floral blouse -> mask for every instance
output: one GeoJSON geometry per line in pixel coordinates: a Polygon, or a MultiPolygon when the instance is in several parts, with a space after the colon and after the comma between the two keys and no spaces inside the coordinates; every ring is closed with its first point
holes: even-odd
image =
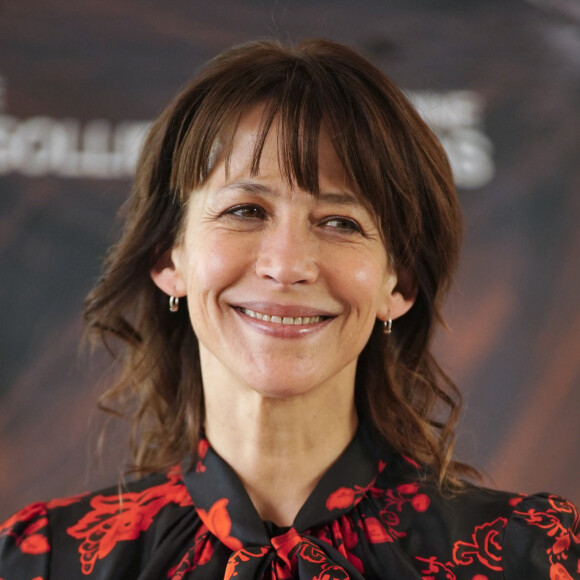
{"type": "Polygon", "coordinates": [[[299,512],[291,528],[282,528],[261,520],[234,471],[201,439],[198,463],[186,469],[176,468],[165,474],[155,474],[120,488],[30,505],[0,525],[0,580],[88,580],[285,579],[296,578],[312,580],[380,579],[409,580],[580,579],[580,516],[576,507],[555,495],[524,496],[469,486],[454,497],[441,494],[436,485],[421,478],[421,468],[414,461],[391,452],[381,454],[365,429],[360,429],[355,438],[322,479],[299,512]]]}

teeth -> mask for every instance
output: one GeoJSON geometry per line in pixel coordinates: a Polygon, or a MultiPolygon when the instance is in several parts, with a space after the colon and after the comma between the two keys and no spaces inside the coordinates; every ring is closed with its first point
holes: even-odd
{"type": "Polygon", "coordinates": [[[241,308],[242,312],[249,317],[277,324],[288,325],[302,325],[315,324],[321,321],[324,318],[320,316],[304,317],[282,317],[273,315],[273,316],[254,311],[248,308],[241,308]]]}

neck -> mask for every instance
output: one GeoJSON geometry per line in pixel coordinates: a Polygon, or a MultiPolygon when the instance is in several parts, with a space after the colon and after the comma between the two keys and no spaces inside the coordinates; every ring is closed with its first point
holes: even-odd
{"type": "Polygon", "coordinates": [[[297,396],[279,398],[267,397],[252,389],[217,381],[205,382],[206,434],[213,448],[237,473],[262,519],[272,521],[280,526],[291,526],[298,512],[322,476],[335,461],[353,438],[357,425],[357,418],[354,402],[354,371],[349,388],[339,388],[335,385],[324,386],[297,396]]]}

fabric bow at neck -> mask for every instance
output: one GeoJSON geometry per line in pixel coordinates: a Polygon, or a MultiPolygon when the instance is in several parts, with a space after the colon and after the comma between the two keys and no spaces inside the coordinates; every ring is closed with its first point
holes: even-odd
{"type": "Polygon", "coordinates": [[[208,530],[231,552],[225,572],[224,579],[249,580],[259,578],[271,578],[279,580],[298,578],[313,580],[363,580],[355,563],[349,561],[347,552],[341,542],[336,543],[336,536],[343,536],[338,523],[340,516],[352,510],[373,486],[377,473],[377,460],[369,455],[369,445],[364,443],[365,433],[358,432],[337,463],[323,477],[296,517],[292,527],[283,529],[261,520],[240,480],[230,466],[213,451],[205,438],[200,441],[198,463],[184,474],[184,480],[199,515],[208,530]]]}

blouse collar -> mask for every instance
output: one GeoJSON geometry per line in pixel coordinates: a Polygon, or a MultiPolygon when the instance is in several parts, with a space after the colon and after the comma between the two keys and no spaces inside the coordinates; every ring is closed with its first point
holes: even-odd
{"type": "MultiPolygon", "coordinates": [[[[211,532],[233,551],[249,546],[260,546],[270,543],[273,527],[262,521],[240,480],[233,470],[210,446],[206,438],[202,437],[199,444],[197,463],[184,471],[185,484],[199,515],[211,532]]],[[[348,512],[369,492],[384,464],[380,459],[376,443],[366,428],[359,426],[354,438],[337,460],[323,476],[298,513],[292,526],[299,534],[331,521],[348,512]]]]}

